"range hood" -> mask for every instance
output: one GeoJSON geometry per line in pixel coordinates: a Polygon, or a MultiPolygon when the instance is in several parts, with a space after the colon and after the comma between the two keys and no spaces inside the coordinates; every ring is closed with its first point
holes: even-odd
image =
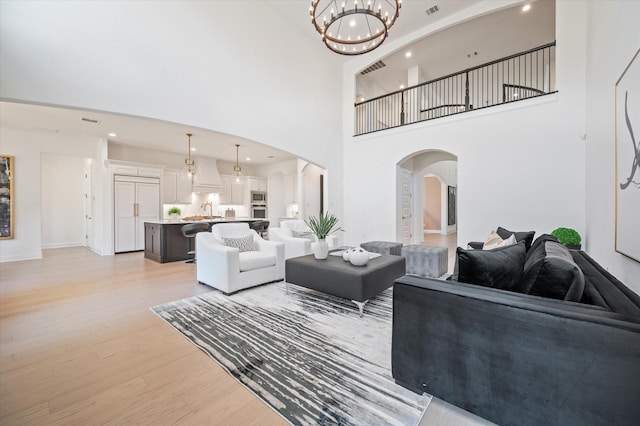
{"type": "Polygon", "coordinates": [[[193,183],[192,190],[194,192],[219,192],[222,188],[222,184],[219,172],[218,171],[216,158],[202,157],[195,157],[196,172],[193,183]]]}

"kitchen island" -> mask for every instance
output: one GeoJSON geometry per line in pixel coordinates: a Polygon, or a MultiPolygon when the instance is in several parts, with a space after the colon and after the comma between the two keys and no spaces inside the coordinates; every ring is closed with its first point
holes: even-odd
{"type": "Polygon", "coordinates": [[[208,223],[212,226],[221,223],[246,223],[250,224],[264,219],[222,218],[220,219],[186,220],[173,221],[175,220],[162,220],[145,222],[145,249],[144,254],[145,258],[162,263],[188,260],[194,257],[187,252],[194,250],[195,244],[195,238],[188,238],[183,236],[181,229],[185,224],[203,222],[208,223]]]}

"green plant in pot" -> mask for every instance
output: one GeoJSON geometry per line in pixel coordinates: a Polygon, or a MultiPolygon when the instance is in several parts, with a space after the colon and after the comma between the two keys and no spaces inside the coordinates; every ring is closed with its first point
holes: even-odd
{"type": "Polygon", "coordinates": [[[559,242],[564,245],[571,249],[581,249],[581,237],[579,233],[573,229],[569,228],[561,227],[552,231],[550,234],[558,238],[559,242]]]}
{"type": "Polygon", "coordinates": [[[167,212],[170,217],[174,219],[176,219],[180,216],[181,212],[181,209],[178,207],[174,206],[170,208],[169,208],[167,212]]]}
{"type": "Polygon", "coordinates": [[[328,244],[325,239],[330,234],[339,230],[342,230],[341,227],[337,227],[338,218],[334,215],[327,212],[321,212],[318,217],[312,216],[304,220],[306,224],[319,240],[311,245],[316,259],[326,259],[328,256],[328,244]]]}

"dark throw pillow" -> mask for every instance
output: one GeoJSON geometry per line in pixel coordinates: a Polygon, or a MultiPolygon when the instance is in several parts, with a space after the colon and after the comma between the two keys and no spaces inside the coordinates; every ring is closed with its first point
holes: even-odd
{"type": "Polygon", "coordinates": [[[507,239],[510,235],[515,234],[517,242],[524,241],[526,250],[528,251],[532,244],[535,233],[535,231],[514,232],[505,229],[499,226],[496,231],[499,236],[504,239],[507,239]]]}
{"type": "Polygon", "coordinates": [[[506,290],[511,290],[521,281],[525,259],[525,244],[521,242],[517,244],[498,248],[490,250],[466,250],[458,247],[457,251],[458,273],[457,281],[506,290]]]}
{"type": "Polygon", "coordinates": [[[573,301],[580,301],[584,292],[585,282],[583,272],[575,263],[568,249],[558,242],[548,240],[537,244],[528,254],[521,282],[517,287],[516,291],[528,294],[562,300],[573,301]]]}
{"type": "Polygon", "coordinates": [[[539,246],[545,242],[548,241],[558,242],[558,240],[555,236],[548,234],[543,234],[536,238],[527,252],[525,260],[525,269],[526,267],[526,263],[530,256],[538,250],[539,250],[539,246]]]}

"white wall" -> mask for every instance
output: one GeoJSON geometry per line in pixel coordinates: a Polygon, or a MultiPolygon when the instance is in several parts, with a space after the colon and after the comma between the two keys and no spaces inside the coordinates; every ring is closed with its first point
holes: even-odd
{"type": "Polygon", "coordinates": [[[640,47],[640,2],[626,1],[589,1],[587,5],[589,30],[587,34],[587,70],[586,89],[587,93],[586,114],[586,190],[587,232],[589,239],[588,251],[598,262],[629,287],[640,293],[640,263],[615,252],[615,125],[615,83],[640,47]]]}
{"type": "MultiPolygon", "coordinates": [[[[98,141],[80,137],[70,138],[66,136],[22,131],[6,128],[0,128],[0,151],[4,154],[14,156],[15,179],[14,198],[14,239],[8,240],[0,240],[0,262],[33,259],[42,257],[42,196],[41,153],[54,153],[64,156],[73,156],[89,158],[95,158],[98,150],[98,141]]],[[[102,241],[101,230],[97,229],[96,236],[98,242],[102,241]]],[[[102,199],[97,199],[97,206],[101,208],[102,199]]]]}
{"type": "Polygon", "coordinates": [[[84,159],[80,157],[43,153],[41,160],[41,190],[42,248],[53,248],[85,245],[84,182],[84,159]]]}
{"type": "MultiPolygon", "coordinates": [[[[169,121],[235,135],[273,146],[333,170],[329,193],[333,211],[342,211],[340,111],[341,79],[339,59],[318,41],[311,44],[303,33],[265,1],[231,1],[59,2],[3,2],[0,18],[0,98],[120,113],[169,121]]],[[[306,6],[301,8],[301,19],[307,19],[306,6]]]]}
{"type": "Polygon", "coordinates": [[[479,111],[416,126],[410,130],[361,137],[345,145],[345,157],[350,166],[345,171],[345,230],[345,243],[354,244],[368,240],[398,241],[396,233],[397,212],[396,207],[396,164],[408,156],[426,149],[436,149],[450,152],[458,157],[458,245],[487,236],[497,226],[515,230],[535,230],[539,233],[548,232],[559,226],[569,226],[575,228],[584,235],[584,145],[577,130],[567,126],[557,97],[552,95],[543,100],[520,103],[519,108],[497,106],[490,115],[479,111]],[[575,159],[575,167],[567,171],[567,158],[575,159]],[[362,151],[376,152],[376,156],[364,156],[362,151]]]}
{"type": "MultiPolygon", "coordinates": [[[[491,230],[498,226],[516,230],[534,229],[539,233],[548,232],[559,226],[573,227],[585,236],[584,141],[580,138],[584,131],[584,84],[586,19],[583,2],[557,2],[557,77],[559,93],[542,98],[473,112],[414,125],[409,128],[392,130],[353,138],[353,111],[354,75],[364,67],[364,59],[348,62],[343,71],[345,83],[343,94],[344,125],[343,129],[345,172],[345,209],[347,213],[345,242],[351,244],[374,239],[397,240],[396,165],[415,154],[428,150],[443,150],[458,157],[458,243],[462,244],[485,236],[491,230]]],[[[473,8],[477,13],[487,13],[504,6],[506,2],[484,2],[473,8]]],[[[409,40],[403,40],[381,46],[379,55],[387,54],[409,40]]],[[[428,35],[429,28],[424,28],[418,36],[428,35]]],[[[455,18],[459,20],[467,19],[464,13],[455,18]]],[[[438,24],[452,24],[452,18],[438,24]]]]}

